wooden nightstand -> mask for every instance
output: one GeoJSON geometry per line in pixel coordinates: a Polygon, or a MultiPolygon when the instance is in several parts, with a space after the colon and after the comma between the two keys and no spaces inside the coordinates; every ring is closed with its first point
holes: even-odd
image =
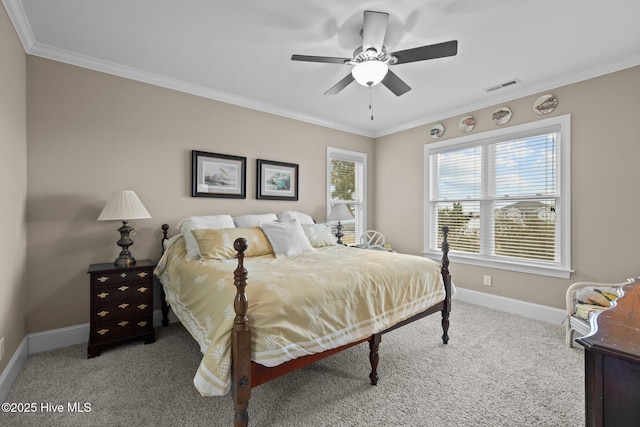
{"type": "Polygon", "coordinates": [[[116,267],[111,263],[91,264],[88,270],[90,277],[90,334],[88,348],[88,358],[99,356],[103,350],[124,342],[141,339],[145,339],[145,344],[155,342],[155,332],[153,326],[153,270],[157,264],[149,260],[137,261],[134,267],[116,267]]]}

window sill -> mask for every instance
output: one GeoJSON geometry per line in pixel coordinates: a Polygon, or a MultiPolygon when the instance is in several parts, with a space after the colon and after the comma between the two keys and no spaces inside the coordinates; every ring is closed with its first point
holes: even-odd
{"type": "MultiPolygon", "coordinates": [[[[472,257],[450,253],[448,255],[450,262],[505,270],[539,275],[567,279],[569,279],[573,270],[556,267],[543,264],[527,264],[503,260],[487,259],[476,257],[472,257]]],[[[423,256],[434,260],[440,262],[442,257],[442,252],[422,251],[423,256]]]]}

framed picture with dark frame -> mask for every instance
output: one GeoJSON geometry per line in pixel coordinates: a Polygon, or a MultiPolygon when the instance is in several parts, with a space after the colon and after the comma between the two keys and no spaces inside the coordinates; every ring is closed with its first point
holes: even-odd
{"type": "Polygon", "coordinates": [[[228,155],[192,150],[192,197],[240,198],[246,199],[246,157],[228,155]]]}
{"type": "Polygon", "coordinates": [[[287,163],[257,159],[257,199],[298,201],[298,164],[287,163]]]}

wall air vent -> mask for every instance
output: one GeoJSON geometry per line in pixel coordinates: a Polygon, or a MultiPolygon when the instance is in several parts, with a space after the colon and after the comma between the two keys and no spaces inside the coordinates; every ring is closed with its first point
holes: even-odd
{"type": "Polygon", "coordinates": [[[494,91],[520,83],[521,83],[519,79],[515,79],[490,87],[485,89],[485,92],[489,93],[494,91]]]}

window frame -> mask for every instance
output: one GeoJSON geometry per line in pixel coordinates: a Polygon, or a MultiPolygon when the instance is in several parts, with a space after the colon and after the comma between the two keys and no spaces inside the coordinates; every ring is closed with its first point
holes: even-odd
{"type": "MultiPolygon", "coordinates": [[[[544,262],[521,259],[507,259],[485,253],[475,254],[450,251],[449,257],[452,262],[562,278],[569,278],[572,272],[571,263],[571,115],[567,114],[523,124],[427,144],[424,145],[424,230],[423,255],[436,260],[441,256],[441,249],[432,245],[436,225],[433,221],[438,219],[431,216],[431,181],[430,156],[432,152],[455,147],[462,148],[496,142],[508,141],[556,130],[559,135],[556,151],[557,161],[557,191],[556,244],[558,259],[554,262],[544,262]]],[[[482,235],[490,231],[488,221],[482,221],[482,235]]],[[[480,241],[482,247],[487,239],[480,241]]]]}
{"type": "Polygon", "coordinates": [[[362,190],[361,201],[345,201],[359,205],[362,217],[360,222],[361,230],[356,229],[356,240],[355,244],[359,243],[358,231],[362,234],[366,232],[367,228],[367,183],[368,179],[367,170],[367,153],[360,152],[327,146],[326,169],[326,217],[329,216],[332,206],[333,201],[331,195],[331,160],[336,159],[355,162],[362,164],[362,190]]]}

